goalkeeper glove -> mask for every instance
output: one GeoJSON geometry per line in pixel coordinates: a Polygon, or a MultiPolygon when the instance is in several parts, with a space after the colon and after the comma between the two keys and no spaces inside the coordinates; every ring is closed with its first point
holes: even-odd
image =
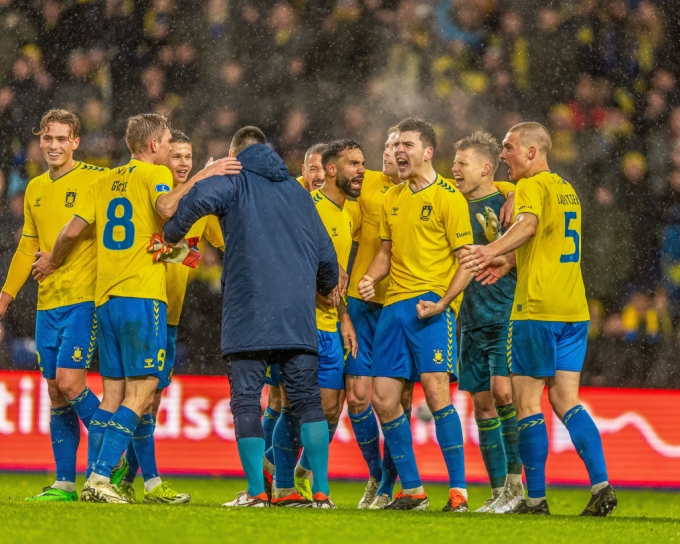
{"type": "Polygon", "coordinates": [[[168,263],[178,264],[180,263],[192,268],[196,268],[202,256],[197,247],[200,239],[199,237],[193,237],[187,239],[177,247],[164,241],[162,234],[155,233],[150,240],[149,246],[147,248],[147,252],[153,254],[154,262],[162,261],[168,263]]]}
{"type": "Polygon", "coordinates": [[[482,227],[486,237],[490,243],[502,237],[500,223],[497,216],[492,208],[485,206],[485,214],[477,213],[476,218],[482,227]]]}

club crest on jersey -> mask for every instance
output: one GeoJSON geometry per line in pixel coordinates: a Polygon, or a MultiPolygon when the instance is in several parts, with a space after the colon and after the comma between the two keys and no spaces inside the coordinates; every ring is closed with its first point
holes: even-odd
{"type": "Polygon", "coordinates": [[[73,208],[77,195],[76,191],[74,192],[70,191],[66,193],[65,200],[65,207],[69,208],[73,208]]]}
{"type": "Polygon", "coordinates": [[[434,352],[433,362],[436,364],[442,364],[444,361],[443,354],[441,349],[435,349],[434,352]]]}
{"type": "Polygon", "coordinates": [[[83,357],[83,348],[81,347],[75,346],[74,349],[72,357],[71,357],[74,362],[78,363],[82,361],[83,357]]]}
{"type": "Polygon", "coordinates": [[[428,204],[423,206],[421,211],[420,218],[423,221],[429,221],[429,218],[432,212],[432,206],[428,204]]]}

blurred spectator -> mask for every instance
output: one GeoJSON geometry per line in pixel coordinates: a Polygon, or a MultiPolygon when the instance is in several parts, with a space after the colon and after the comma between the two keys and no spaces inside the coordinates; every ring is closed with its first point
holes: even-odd
{"type": "Polygon", "coordinates": [[[99,89],[92,81],[90,76],[92,69],[88,55],[82,50],[78,49],[73,51],[69,56],[67,62],[67,67],[68,79],[56,85],[53,101],[55,106],[63,108],[78,114],[81,114],[86,102],[91,99],[100,97],[99,89]]]}

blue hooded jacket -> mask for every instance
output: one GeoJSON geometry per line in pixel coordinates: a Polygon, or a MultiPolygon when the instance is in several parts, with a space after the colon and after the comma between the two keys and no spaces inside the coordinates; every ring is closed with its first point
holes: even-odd
{"type": "Polygon", "coordinates": [[[254,144],[243,150],[237,157],[243,168],[240,174],[232,176],[213,176],[200,181],[180,200],[176,214],[164,226],[165,241],[175,243],[182,239],[194,223],[202,216],[213,214],[219,218],[225,241],[225,249],[222,282],[223,298],[221,348],[223,354],[264,350],[299,349],[317,353],[318,347],[315,317],[315,291],[325,296],[338,284],[337,258],[333,245],[309,195],[296,180],[290,177],[286,166],[280,157],[266,145],[254,144]]]}

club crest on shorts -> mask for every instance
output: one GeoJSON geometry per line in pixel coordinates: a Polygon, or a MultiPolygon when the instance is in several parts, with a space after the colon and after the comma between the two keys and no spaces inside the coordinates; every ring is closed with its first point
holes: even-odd
{"type": "Polygon", "coordinates": [[[76,346],[73,351],[72,360],[77,363],[81,362],[83,358],[83,348],[81,347],[76,346]]]}
{"type": "Polygon", "coordinates": [[[433,362],[436,364],[443,364],[444,360],[443,355],[443,351],[440,349],[435,349],[434,352],[433,362]]]}
{"type": "Polygon", "coordinates": [[[76,191],[74,192],[70,191],[66,193],[65,200],[65,207],[69,208],[73,208],[77,195],[76,191]]]}
{"type": "Polygon", "coordinates": [[[430,205],[424,205],[422,208],[420,216],[420,220],[425,221],[429,221],[429,218],[432,212],[432,206],[430,205]]]}

